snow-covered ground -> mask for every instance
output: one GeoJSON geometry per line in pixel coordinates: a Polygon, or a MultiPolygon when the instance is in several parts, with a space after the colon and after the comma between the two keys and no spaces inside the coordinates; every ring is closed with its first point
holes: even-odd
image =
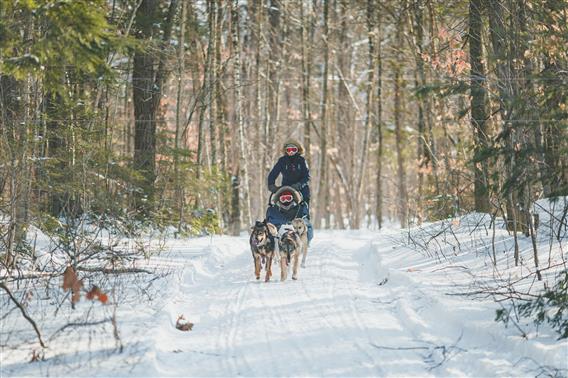
{"type": "MultiPolygon", "coordinates": [[[[151,275],[138,275],[136,280],[113,281],[112,298],[121,298],[119,307],[82,300],[73,311],[67,302],[58,309],[58,317],[71,321],[88,313],[90,321],[101,319],[102,326],[69,327],[62,330],[55,322],[52,307],[35,309],[35,314],[44,313],[39,325],[46,337],[53,335],[44,354],[45,360],[30,363],[32,351],[39,349],[29,325],[16,310],[4,316],[13,307],[2,301],[2,355],[0,376],[162,376],[206,377],[253,376],[267,377],[286,376],[566,376],[568,372],[568,343],[545,325],[537,329],[530,320],[520,319],[515,326],[495,322],[495,311],[508,304],[488,292],[502,292],[512,281],[518,289],[538,293],[544,285],[529,274],[534,270],[531,239],[519,235],[523,267],[514,267],[512,238],[499,223],[494,237],[487,216],[472,214],[459,219],[430,224],[414,230],[350,231],[317,231],[308,255],[306,268],[300,270],[298,281],[279,282],[279,264],[273,267],[274,274],[271,282],[256,281],[247,237],[208,237],[185,240],[169,240],[166,253],[143,264],[170,274],[157,278],[151,275]],[[184,332],[174,327],[179,314],[194,324],[192,331],[184,332]],[[117,339],[111,322],[103,322],[116,311],[117,339]],[[493,267],[491,242],[495,237],[497,268],[493,267]],[[29,341],[17,347],[14,339],[29,341]]],[[[566,231],[560,241],[550,241],[546,234],[547,218],[543,214],[538,242],[544,279],[550,286],[568,254],[566,231]]]]}

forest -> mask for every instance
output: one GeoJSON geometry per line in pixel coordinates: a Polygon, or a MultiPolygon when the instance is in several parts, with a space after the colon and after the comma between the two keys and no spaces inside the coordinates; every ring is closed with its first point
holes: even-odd
{"type": "Polygon", "coordinates": [[[174,226],[184,234],[238,232],[263,217],[269,194],[265,177],[280,153],[283,141],[292,137],[304,143],[314,195],[312,217],[317,228],[381,227],[384,221],[399,222],[404,227],[476,211],[507,217],[512,229],[527,230],[533,200],[568,194],[567,68],[568,14],[566,1],[480,0],[444,2],[431,0],[383,1],[314,0],[186,1],[173,0],[17,1],[3,1],[0,10],[1,153],[1,211],[10,219],[2,239],[10,257],[24,247],[27,226],[83,215],[138,219],[161,226],[174,226]]]}

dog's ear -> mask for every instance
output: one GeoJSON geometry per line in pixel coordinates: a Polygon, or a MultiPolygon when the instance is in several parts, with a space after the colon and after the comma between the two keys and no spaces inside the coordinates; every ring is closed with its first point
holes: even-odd
{"type": "Polygon", "coordinates": [[[276,237],[278,233],[276,226],[271,223],[267,222],[266,225],[271,236],[276,237]]]}

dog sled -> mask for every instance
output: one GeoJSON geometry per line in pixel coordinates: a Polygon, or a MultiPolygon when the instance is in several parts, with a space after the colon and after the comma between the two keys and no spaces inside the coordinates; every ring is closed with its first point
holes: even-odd
{"type": "Polygon", "coordinates": [[[251,231],[250,244],[254,262],[256,280],[260,279],[260,272],[263,267],[266,272],[265,281],[269,281],[272,274],[271,269],[272,262],[275,258],[280,262],[281,270],[281,281],[286,280],[289,264],[293,267],[292,279],[297,279],[299,262],[301,257],[301,266],[305,267],[308,246],[312,231],[309,219],[309,212],[307,203],[303,201],[301,193],[290,186],[283,186],[270,195],[265,220],[256,222],[251,231]]]}

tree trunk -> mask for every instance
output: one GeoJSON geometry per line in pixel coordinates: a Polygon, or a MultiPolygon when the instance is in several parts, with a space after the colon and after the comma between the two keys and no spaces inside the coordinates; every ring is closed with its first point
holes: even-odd
{"type": "Polygon", "coordinates": [[[375,4],[374,0],[367,0],[367,29],[368,51],[368,76],[366,88],[366,110],[363,134],[362,152],[358,171],[356,175],[357,179],[355,188],[356,192],[355,195],[353,228],[359,229],[361,224],[361,203],[363,191],[366,179],[366,173],[371,127],[371,119],[373,116],[373,110],[375,78],[375,48],[374,37],[376,33],[375,26],[375,4]]]}
{"type": "Polygon", "coordinates": [[[67,146],[67,142],[65,137],[67,133],[67,124],[61,124],[61,120],[67,116],[63,114],[63,100],[59,94],[48,91],[44,98],[44,105],[46,120],[47,148],[44,154],[54,162],[53,169],[50,173],[55,173],[55,177],[49,179],[53,180],[51,189],[48,193],[48,204],[50,214],[55,217],[59,217],[70,212],[70,203],[69,192],[61,187],[63,185],[52,185],[57,183],[61,184],[62,177],[65,179],[65,173],[69,172],[69,159],[66,152],[67,146]]]}
{"type": "Polygon", "coordinates": [[[282,9],[280,0],[270,0],[270,6],[268,12],[270,27],[269,42],[270,40],[270,56],[268,60],[268,66],[269,70],[268,75],[267,118],[267,144],[268,154],[272,159],[279,154],[280,149],[276,147],[276,132],[278,128],[279,110],[280,82],[281,58],[282,52],[281,23],[282,9]]]}
{"type": "Polygon", "coordinates": [[[307,28],[312,28],[311,21],[311,12],[309,4],[308,7],[307,18],[304,14],[304,2],[300,0],[300,12],[301,34],[301,51],[302,73],[302,116],[304,124],[304,138],[305,156],[307,160],[310,160],[311,154],[311,125],[310,94],[311,64],[311,47],[307,28]]]}
{"type": "Polygon", "coordinates": [[[209,107],[209,133],[210,138],[209,145],[211,160],[211,166],[216,172],[217,162],[217,133],[215,101],[216,89],[215,82],[219,79],[216,77],[217,71],[217,34],[217,11],[218,1],[211,1],[210,6],[210,11],[212,15],[211,24],[211,34],[209,37],[211,41],[210,45],[211,49],[211,58],[209,70],[208,85],[210,94],[208,103],[209,107]]]}
{"type": "Polygon", "coordinates": [[[241,69],[240,52],[239,29],[239,0],[233,0],[232,15],[232,41],[234,65],[233,70],[235,90],[234,91],[235,99],[234,103],[235,109],[235,125],[237,132],[239,161],[238,168],[233,183],[233,198],[238,195],[239,202],[238,209],[239,215],[244,210],[243,219],[239,219],[233,218],[233,234],[239,235],[242,223],[251,224],[251,209],[249,192],[248,169],[245,145],[245,137],[244,126],[242,116],[242,106],[241,69]]]}
{"type": "Polygon", "coordinates": [[[486,158],[482,157],[486,150],[488,145],[488,138],[486,122],[488,117],[486,109],[485,70],[483,63],[482,44],[482,21],[481,14],[482,0],[470,0],[469,11],[469,37],[471,76],[471,121],[474,137],[474,162],[473,166],[474,174],[474,190],[475,208],[477,212],[490,213],[490,205],[487,181],[488,177],[488,171],[486,158]]]}
{"type": "MultiPolygon", "coordinates": [[[[153,105],[155,69],[154,71],[155,59],[153,53],[143,50],[137,50],[133,59],[133,69],[132,78],[135,125],[134,144],[134,168],[140,172],[143,178],[140,184],[143,194],[136,197],[136,207],[141,210],[147,208],[146,204],[152,200],[155,175],[156,131],[156,110],[153,105]]],[[[153,23],[157,20],[158,0],[143,0],[138,10],[135,20],[137,31],[136,36],[140,39],[149,40],[153,35],[153,23]]]]}
{"type": "Polygon", "coordinates": [[[376,159],[377,168],[376,189],[376,196],[375,198],[376,206],[375,212],[379,230],[382,228],[383,208],[382,204],[383,200],[382,176],[383,158],[383,141],[382,118],[382,107],[383,104],[382,99],[382,37],[381,24],[382,16],[379,12],[377,18],[377,29],[378,33],[376,62],[377,66],[377,115],[375,125],[377,132],[378,145],[376,159]]]}
{"type": "Polygon", "coordinates": [[[263,123],[261,89],[261,68],[262,62],[261,58],[262,40],[262,28],[264,8],[263,10],[263,0],[254,0],[254,9],[256,18],[256,22],[254,35],[255,55],[254,78],[254,96],[255,107],[254,111],[255,115],[256,144],[261,151],[256,151],[261,154],[262,158],[261,164],[257,164],[259,181],[259,189],[260,197],[263,205],[267,202],[266,199],[267,184],[266,179],[266,167],[271,163],[267,162],[269,157],[266,149],[266,145],[263,142],[263,123]]]}
{"type": "MultiPolygon", "coordinates": [[[[205,122],[205,116],[208,108],[211,116],[213,110],[211,108],[213,104],[212,98],[213,90],[211,77],[213,68],[214,44],[215,12],[215,6],[214,1],[209,0],[207,4],[208,18],[208,39],[206,59],[204,70],[203,82],[201,92],[201,101],[198,124],[198,137],[197,156],[196,177],[197,181],[201,179],[203,167],[205,163],[206,137],[205,122]]],[[[210,130],[210,136],[214,132],[210,130]]],[[[200,200],[197,206],[201,206],[200,200]]],[[[208,125],[211,126],[211,121],[208,125]]]]}
{"type": "Polygon", "coordinates": [[[180,146],[181,132],[181,115],[183,82],[185,67],[185,30],[187,11],[187,7],[185,2],[182,2],[182,5],[180,19],[180,28],[178,44],[178,71],[177,82],[176,111],[176,125],[174,147],[174,165],[175,187],[175,202],[177,203],[179,220],[178,227],[178,231],[181,231],[184,220],[184,200],[183,181],[180,172],[180,154],[181,150],[180,146]]]}
{"type": "MultiPolygon", "coordinates": [[[[320,178],[318,188],[318,203],[317,210],[316,227],[321,227],[323,218],[329,219],[329,189],[327,181],[328,177],[327,172],[327,113],[328,91],[329,47],[329,30],[328,26],[329,4],[329,0],[324,0],[324,29],[323,33],[324,65],[322,83],[322,96],[321,115],[320,138],[320,178]]],[[[327,222],[325,227],[329,227],[329,222],[327,222]]]]}
{"type": "MultiPolygon", "coordinates": [[[[219,156],[218,160],[219,168],[219,174],[224,179],[227,175],[226,136],[226,116],[224,99],[225,95],[222,86],[224,75],[221,50],[222,42],[223,6],[223,1],[217,1],[216,5],[215,48],[215,75],[216,79],[214,83],[214,96],[213,100],[215,104],[215,121],[217,125],[219,140],[218,138],[219,156]]],[[[230,189],[222,187],[222,189],[216,194],[217,198],[217,209],[220,229],[223,229],[228,223],[228,216],[230,209],[230,189]]]]}
{"type": "Polygon", "coordinates": [[[518,194],[515,183],[518,177],[515,173],[516,161],[516,152],[515,148],[517,135],[513,121],[513,110],[514,98],[513,80],[514,76],[513,72],[511,52],[506,39],[507,30],[505,26],[505,21],[502,0],[487,1],[488,5],[490,32],[497,74],[501,117],[503,124],[500,137],[504,140],[506,154],[504,163],[507,180],[503,189],[503,193],[506,201],[507,217],[507,228],[513,232],[515,247],[515,265],[519,264],[519,249],[517,237],[519,209],[517,207],[517,200],[518,194]]]}
{"type": "Polygon", "coordinates": [[[0,157],[5,157],[4,168],[2,173],[0,189],[0,198],[1,200],[5,185],[5,173],[9,176],[6,180],[8,184],[8,202],[9,220],[7,234],[4,236],[6,251],[3,263],[9,271],[16,266],[18,252],[25,242],[28,219],[28,209],[30,190],[30,171],[28,161],[29,147],[28,132],[30,103],[29,99],[31,89],[28,78],[24,81],[17,81],[11,77],[0,75],[0,116],[3,126],[1,130],[2,142],[0,146],[4,152],[0,157]]]}
{"type": "Polygon", "coordinates": [[[340,80],[336,80],[337,85],[335,101],[330,103],[335,104],[335,133],[328,130],[327,134],[331,141],[328,145],[330,150],[337,148],[339,141],[341,149],[340,162],[350,182],[349,186],[350,190],[342,196],[346,199],[347,218],[350,227],[359,222],[356,215],[358,211],[357,197],[359,164],[361,146],[359,140],[359,122],[357,118],[360,114],[351,92],[350,86],[353,82],[351,75],[353,64],[353,48],[352,39],[349,34],[350,30],[349,16],[350,6],[348,0],[342,0],[333,4],[339,9],[333,13],[340,23],[339,41],[338,41],[340,53],[336,54],[338,73],[340,80]]]}
{"type": "MultiPolygon", "coordinates": [[[[156,174],[155,166],[156,148],[156,117],[163,91],[163,86],[166,76],[165,58],[162,54],[157,60],[153,52],[140,49],[134,53],[132,78],[135,126],[133,167],[140,172],[143,178],[140,184],[143,193],[136,198],[136,207],[145,212],[152,207],[156,174]]],[[[163,36],[162,45],[169,44],[175,14],[178,2],[177,0],[171,0],[166,20],[161,20],[159,13],[159,0],[142,0],[135,18],[136,29],[138,29],[137,38],[147,42],[155,37],[154,24],[164,22],[163,36]]]]}
{"type": "Polygon", "coordinates": [[[426,83],[423,53],[424,46],[423,45],[423,7],[424,5],[422,0],[413,0],[412,7],[413,11],[410,15],[409,27],[413,36],[413,46],[416,68],[414,78],[415,91],[419,94],[417,98],[417,127],[418,131],[417,148],[417,160],[418,164],[417,171],[418,180],[417,201],[417,216],[419,224],[423,218],[422,209],[423,211],[424,187],[424,176],[430,161],[429,156],[425,120],[426,96],[419,93],[426,83]]]}
{"type": "Polygon", "coordinates": [[[394,115],[395,131],[398,178],[398,199],[399,203],[398,210],[400,222],[402,227],[408,227],[408,208],[406,182],[403,151],[403,145],[405,142],[403,135],[401,96],[402,83],[401,72],[401,55],[403,26],[402,15],[398,16],[395,44],[397,58],[393,64],[394,74],[394,115]]]}

